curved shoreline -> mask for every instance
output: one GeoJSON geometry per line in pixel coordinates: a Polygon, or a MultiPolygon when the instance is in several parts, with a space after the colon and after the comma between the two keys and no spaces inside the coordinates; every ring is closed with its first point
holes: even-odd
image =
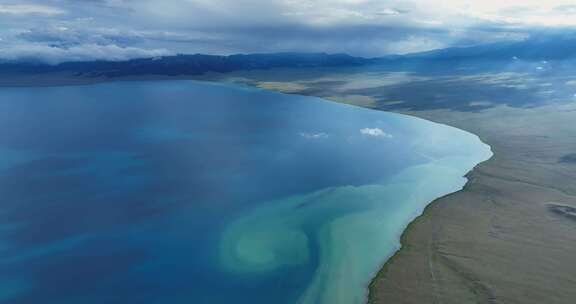
{"type": "MultiPolygon", "coordinates": [[[[523,104],[493,99],[491,104],[478,111],[466,111],[453,102],[429,108],[421,107],[419,101],[406,100],[402,106],[389,106],[395,99],[385,98],[380,102],[380,94],[389,88],[407,91],[410,78],[394,82],[395,71],[390,70],[311,69],[276,69],[269,71],[241,71],[229,73],[182,77],[164,77],[148,76],[148,81],[160,78],[165,80],[182,79],[231,83],[264,88],[286,93],[318,97],[335,102],[350,103],[367,108],[410,115],[461,129],[480,136],[482,140],[493,148],[496,157],[481,164],[468,174],[470,178],[464,189],[429,203],[422,214],[410,223],[400,237],[403,246],[380,268],[367,288],[372,303],[429,303],[431,298],[445,304],[484,303],[538,304],[544,302],[563,304],[573,304],[576,294],[573,283],[576,266],[572,263],[576,254],[576,227],[571,219],[552,213],[548,207],[550,202],[576,207],[576,173],[573,164],[560,161],[563,157],[574,153],[576,133],[572,123],[576,118],[576,104],[548,102],[525,108],[523,104]],[[386,280],[378,284],[374,283],[385,273],[386,280]],[[377,301],[372,301],[378,292],[380,296],[377,301]],[[518,259],[517,252],[522,252],[522,258],[518,259]],[[434,270],[434,277],[430,275],[431,266],[434,270]],[[329,84],[325,80],[338,81],[329,84]]],[[[80,77],[76,75],[57,75],[38,79],[0,80],[0,86],[9,87],[14,85],[39,86],[86,84],[130,79],[99,79],[80,77]]],[[[481,88],[492,89],[504,84],[518,85],[515,78],[500,79],[493,83],[483,83],[481,88]]],[[[446,73],[446,79],[433,80],[425,89],[454,80],[462,81],[458,74],[446,73]]],[[[462,88],[454,87],[444,91],[460,96],[462,88]]],[[[561,76],[546,79],[549,83],[565,82],[561,76]]],[[[480,84],[475,80],[465,80],[476,88],[480,84]]],[[[421,76],[417,71],[408,77],[421,76]]]]}
{"type": "MultiPolygon", "coordinates": [[[[323,101],[332,102],[365,109],[382,112],[403,115],[419,119],[431,123],[442,125],[465,132],[477,137],[479,141],[489,147],[490,155],[487,159],[479,162],[469,171],[463,176],[467,181],[460,190],[441,196],[429,202],[423,209],[421,213],[410,221],[402,231],[399,239],[400,247],[391,255],[384,262],[378,269],[370,280],[370,282],[366,288],[366,298],[364,303],[369,304],[374,304],[374,291],[376,287],[377,280],[384,276],[389,266],[405,251],[408,244],[407,238],[412,229],[423,218],[428,215],[430,210],[447,198],[462,193],[467,192],[469,187],[473,181],[473,177],[478,167],[492,160],[495,155],[491,145],[488,143],[479,135],[457,127],[450,124],[442,123],[424,118],[416,115],[372,108],[359,105],[349,104],[327,98],[319,97],[312,95],[307,95],[295,93],[287,93],[275,90],[263,88],[256,86],[234,83],[235,86],[243,87],[249,89],[254,89],[290,95],[316,98],[323,101]]],[[[222,82],[216,82],[218,85],[222,82]]]]}
{"type": "Polygon", "coordinates": [[[424,209],[422,213],[412,220],[403,231],[400,240],[400,247],[392,256],[388,258],[372,278],[368,286],[367,304],[373,304],[375,300],[375,292],[377,281],[385,276],[391,264],[407,249],[408,243],[407,236],[421,220],[429,214],[431,208],[433,208],[442,203],[447,198],[468,191],[468,188],[472,182],[474,173],[478,166],[487,162],[492,158],[480,163],[476,166],[467,174],[465,176],[468,180],[461,190],[448,194],[438,198],[429,203],[424,209]]]}
{"type": "MultiPolygon", "coordinates": [[[[422,218],[427,215],[430,208],[439,203],[445,198],[456,194],[465,191],[471,182],[469,176],[473,173],[477,166],[489,160],[493,156],[493,152],[489,159],[477,163],[474,168],[464,175],[467,179],[466,183],[461,190],[456,191],[437,198],[426,204],[423,210],[404,227],[399,238],[399,249],[393,252],[377,270],[366,287],[366,303],[372,303],[373,299],[375,285],[376,281],[384,275],[389,265],[405,250],[407,243],[406,237],[414,225],[422,218]]],[[[458,128],[448,124],[435,122],[415,115],[394,112],[349,104],[349,106],[353,106],[365,109],[382,112],[392,113],[409,116],[429,122],[457,129],[464,132],[469,133],[478,137],[480,141],[490,147],[489,145],[475,134],[458,128]]],[[[104,82],[129,81],[134,81],[129,78],[124,80],[113,80],[95,81],[91,83],[75,83],[51,84],[47,86],[73,85],[83,85],[96,84],[104,82]]],[[[253,86],[240,84],[235,83],[234,86],[239,87],[243,87],[247,89],[254,89],[285,94],[274,90],[261,88],[253,86]]],[[[341,102],[327,98],[319,98],[314,96],[301,94],[288,94],[291,95],[297,95],[307,97],[311,97],[320,99],[324,101],[342,104],[341,102]]],[[[192,79],[194,81],[216,84],[229,85],[225,83],[192,79]]],[[[171,79],[169,78],[165,81],[185,80],[189,79],[171,79]]]]}
{"type": "MultiPolygon", "coordinates": [[[[408,236],[413,230],[415,226],[427,216],[429,215],[431,209],[443,203],[446,199],[456,195],[468,192],[470,187],[474,180],[474,177],[477,172],[479,166],[484,165],[493,160],[496,155],[490,144],[477,134],[471,133],[477,136],[479,140],[489,146],[492,154],[489,158],[479,163],[463,177],[467,178],[467,182],[461,190],[445,195],[434,200],[425,207],[421,214],[414,218],[404,229],[400,237],[400,248],[391,256],[386,260],[375,274],[367,287],[367,295],[366,304],[375,304],[375,291],[377,288],[376,283],[377,285],[378,280],[385,277],[392,263],[394,263],[407,249],[408,244],[409,246],[408,236]]],[[[425,119],[411,114],[404,114],[422,119],[425,119]]],[[[451,127],[458,128],[452,125],[446,124],[451,127]]],[[[382,111],[377,109],[373,109],[377,111],[382,111]]]]}
{"type": "MultiPolygon", "coordinates": [[[[350,104],[345,104],[331,99],[308,95],[298,94],[289,94],[273,90],[241,84],[234,83],[233,86],[251,90],[257,90],[266,91],[278,94],[292,95],[318,99],[319,101],[339,104],[379,112],[405,116],[428,123],[439,125],[457,130],[460,132],[465,133],[477,138],[477,140],[488,148],[488,154],[486,158],[477,162],[467,173],[461,176],[466,180],[461,189],[449,193],[438,197],[426,203],[420,213],[406,224],[398,238],[399,248],[386,258],[384,264],[376,269],[375,274],[364,287],[365,294],[363,303],[371,303],[372,292],[373,284],[380,274],[386,267],[405,247],[405,235],[418,219],[426,215],[428,210],[438,201],[466,190],[471,181],[471,175],[477,167],[491,159],[494,155],[492,147],[484,141],[477,134],[446,124],[409,114],[386,111],[350,104]]],[[[217,85],[230,85],[226,83],[216,82],[217,85]]],[[[199,82],[205,82],[201,80],[199,82]]]]}

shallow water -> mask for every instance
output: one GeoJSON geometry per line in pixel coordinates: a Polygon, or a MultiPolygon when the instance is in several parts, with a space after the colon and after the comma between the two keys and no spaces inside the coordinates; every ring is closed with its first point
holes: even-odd
{"type": "Polygon", "coordinates": [[[314,98],[284,95],[258,90],[186,81],[116,83],[91,86],[1,89],[0,97],[0,303],[231,303],[363,303],[368,282],[388,256],[398,249],[401,231],[432,199],[459,190],[465,183],[464,174],[491,155],[490,149],[475,136],[460,130],[410,117],[331,103],[314,98]]]}

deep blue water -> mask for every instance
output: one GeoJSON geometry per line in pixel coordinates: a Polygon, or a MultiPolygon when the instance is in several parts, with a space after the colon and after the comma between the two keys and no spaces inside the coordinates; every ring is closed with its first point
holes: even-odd
{"type": "Polygon", "coordinates": [[[398,246],[397,239],[403,228],[431,199],[459,189],[464,183],[463,174],[490,155],[489,149],[474,136],[459,130],[409,117],[336,104],[309,97],[289,96],[258,90],[186,81],[117,83],[86,86],[35,88],[5,88],[0,90],[0,303],[33,304],[178,303],[360,303],[371,274],[398,246]],[[346,274],[330,272],[351,264],[350,277],[336,283],[332,279],[346,274]],[[341,289],[336,301],[329,295],[334,288],[341,289]]]}

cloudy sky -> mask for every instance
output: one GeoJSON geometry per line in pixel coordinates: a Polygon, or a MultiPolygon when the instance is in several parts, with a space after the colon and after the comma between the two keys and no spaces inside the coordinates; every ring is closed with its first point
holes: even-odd
{"type": "Polygon", "coordinates": [[[17,60],[37,59],[52,63],[65,61],[99,59],[121,60],[138,57],[158,56],[179,53],[198,53],[221,54],[287,51],[345,53],[361,56],[378,56],[388,54],[415,52],[451,46],[463,46],[496,41],[524,39],[534,34],[548,31],[569,30],[576,25],[576,4],[574,0],[17,0],[0,0],[0,59],[17,60]]]}

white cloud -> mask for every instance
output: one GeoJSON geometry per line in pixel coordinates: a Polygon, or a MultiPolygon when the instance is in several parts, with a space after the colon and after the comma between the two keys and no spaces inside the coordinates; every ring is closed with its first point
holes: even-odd
{"type": "Polygon", "coordinates": [[[398,41],[391,45],[387,50],[389,53],[398,54],[402,54],[413,53],[432,50],[444,47],[444,43],[436,40],[424,37],[411,36],[406,39],[398,41]]]}
{"type": "Polygon", "coordinates": [[[163,49],[143,49],[132,47],[121,47],[114,45],[106,45],[88,44],[78,45],[67,48],[54,47],[41,44],[18,44],[0,48],[0,58],[7,60],[36,60],[51,64],[56,64],[68,61],[82,61],[99,60],[120,61],[138,58],[171,55],[171,52],[163,49]]]}
{"type": "Polygon", "coordinates": [[[364,128],[360,130],[360,133],[365,136],[379,137],[388,138],[393,138],[393,136],[391,134],[387,133],[383,130],[379,128],[364,128]]]}
{"type": "MultiPolygon", "coordinates": [[[[446,9],[449,17],[453,17],[457,15],[468,18],[474,22],[482,21],[487,22],[491,22],[504,25],[527,26],[542,26],[547,27],[568,26],[572,26],[576,25],[576,21],[570,8],[574,5],[574,0],[508,0],[504,1],[498,0],[466,0],[462,1],[441,1],[437,7],[446,9]]],[[[424,0],[418,1],[430,4],[432,1],[424,0]]]]}
{"type": "MultiPolygon", "coordinates": [[[[452,46],[460,46],[497,41],[525,39],[537,27],[564,27],[576,26],[574,0],[483,0],[231,0],[0,0],[0,13],[0,38],[2,45],[20,49],[29,55],[45,45],[41,53],[65,52],[77,55],[77,48],[94,48],[96,52],[109,51],[111,58],[123,58],[117,54],[154,53],[161,49],[168,49],[175,53],[201,53],[220,54],[274,52],[319,52],[342,53],[369,57],[390,54],[416,52],[452,46]],[[25,45],[29,45],[32,50],[26,50],[25,45]]],[[[4,58],[22,57],[9,50],[3,50],[4,58]]],[[[103,58],[101,53],[95,57],[103,58]]]]}
{"type": "Polygon", "coordinates": [[[42,15],[50,15],[48,16],[65,14],[66,11],[60,8],[56,7],[34,4],[0,4],[0,14],[21,15],[29,15],[33,14],[42,15]]]}
{"type": "Polygon", "coordinates": [[[299,134],[301,135],[300,136],[307,139],[322,139],[327,138],[330,136],[326,133],[322,132],[315,133],[307,132],[303,132],[299,134]]]}

